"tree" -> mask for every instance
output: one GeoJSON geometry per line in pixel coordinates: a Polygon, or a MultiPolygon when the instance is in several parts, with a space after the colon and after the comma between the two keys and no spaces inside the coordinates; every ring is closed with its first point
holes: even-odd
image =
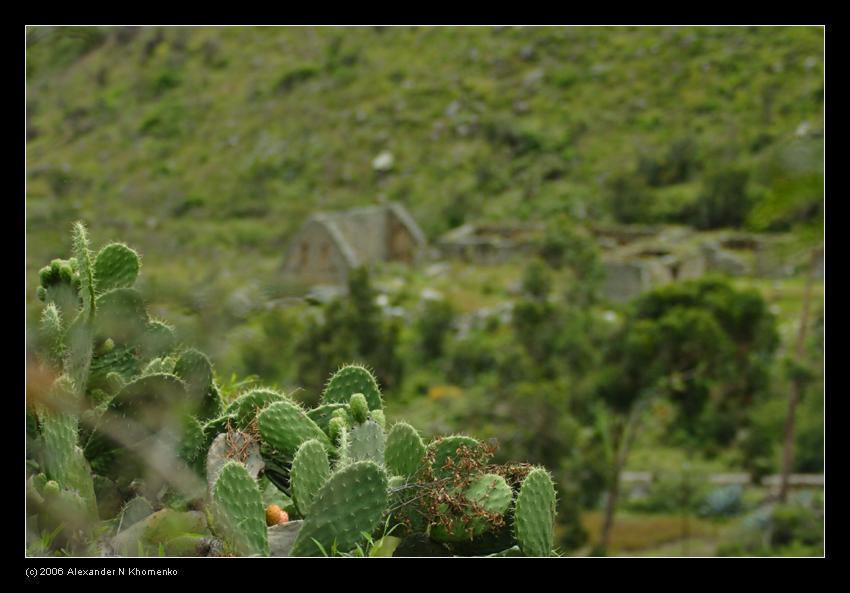
{"type": "Polygon", "coordinates": [[[332,301],[323,307],[320,315],[310,320],[295,350],[296,355],[299,381],[307,388],[315,393],[321,391],[326,378],[346,362],[357,361],[368,365],[379,371],[377,377],[383,388],[399,385],[402,373],[402,365],[397,350],[400,327],[395,323],[386,319],[376,301],[376,295],[370,281],[367,268],[357,268],[349,276],[348,295],[344,298],[332,301]]]}
{"type": "Polygon", "coordinates": [[[702,229],[709,229],[723,227],[739,227],[745,222],[752,206],[752,198],[748,188],[749,182],[749,172],[739,168],[724,168],[709,174],[704,181],[703,187],[695,205],[692,220],[696,227],[702,229]]]}
{"type": "Polygon", "coordinates": [[[599,381],[597,393],[603,406],[597,409],[598,426],[611,466],[609,489],[600,547],[604,551],[609,545],[619,491],[620,474],[626,463],[645,405],[654,398],[664,396],[676,404],[678,437],[684,438],[689,449],[728,444],[737,431],[727,431],[726,426],[738,427],[745,421],[745,411],[757,390],[766,388],[769,364],[778,343],[774,317],[757,291],[738,291],[725,282],[713,279],[702,279],[660,288],[641,296],[632,304],[619,336],[612,340],[606,356],[607,365],[599,381]]]}
{"type": "Polygon", "coordinates": [[[561,215],[548,224],[538,253],[550,267],[557,270],[565,269],[569,271],[569,287],[567,297],[570,301],[580,305],[590,304],[595,301],[604,273],[597,244],[590,232],[574,223],[570,218],[561,215]]]}
{"type": "Polygon", "coordinates": [[[427,300],[424,304],[422,312],[416,323],[417,331],[420,342],[420,348],[426,360],[434,360],[443,355],[446,337],[451,329],[455,314],[453,306],[449,301],[442,299],[436,300],[427,300]]]}

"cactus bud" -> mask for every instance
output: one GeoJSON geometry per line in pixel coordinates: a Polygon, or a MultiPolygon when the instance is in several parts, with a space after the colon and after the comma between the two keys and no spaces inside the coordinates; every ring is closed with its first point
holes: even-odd
{"type": "Polygon", "coordinates": [[[334,416],[329,422],[329,435],[332,441],[336,443],[346,426],[345,422],[340,417],[334,416]]]}
{"type": "Polygon", "coordinates": [[[370,411],[370,415],[373,421],[377,423],[381,428],[386,428],[386,421],[385,416],[383,410],[378,409],[370,411]]]}
{"type": "Polygon", "coordinates": [[[351,415],[346,407],[335,410],[331,418],[338,418],[341,422],[343,426],[347,428],[351,428],[352,424],[352,419],[351,415]]]}
{"type": "Polygon", "coordinates": [[[60,487],[58,483],[54,480],[49,480],[45,485],[43,491],[45,498],[51,498],[59,495],[60,491],[60,487]]]}
{"type": "Polygon", "coordinates": [[[59,268],[59,277],[63,282],[72,283],[73,277],[73,272],[70,265],[64,262],[59,268]]]}
{"type": "Polygon", "coordinates": [[[50,266],[46,266],[41,268],[39,272],[39,276],[41,285],[43,287],[49,286],[52,282],[53,278],[53,271],[50,266]]]}
{"type": "Polygon", "coordinates": [[[367,401],[365,397],[362,393],[356,393],[351,396],[349,406],[353,419],[359,424],[365,422],[367,419],[369,411],[367,401]]]}
{"type": "Polygon", "coordinates": [[[111,338],[107,338],[104,342],[103,341],[97,349],[97,354],[101,355],[110,352],[114,349],[114,342],[111,338]]]}

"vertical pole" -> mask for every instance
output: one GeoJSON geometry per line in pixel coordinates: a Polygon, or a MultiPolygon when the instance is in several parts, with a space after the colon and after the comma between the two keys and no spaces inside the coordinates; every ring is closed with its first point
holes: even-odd
{"type": "MultiPolygon", "coordinates": [[[[790,477],[793,467],[796,408],[801,398],[803,386],[799,378],[793,377],[786,415],[784,434],[783,461],[778,498],[780,502],[786,502],[790,483],[790,477]]],[[[823,249],[817,248],[812,250],[807,278],[804,292],[803,305],[794,352],[794,359],[798,364],[803,360],[810,308],[812,289],[818,258],[823,249]]]]}

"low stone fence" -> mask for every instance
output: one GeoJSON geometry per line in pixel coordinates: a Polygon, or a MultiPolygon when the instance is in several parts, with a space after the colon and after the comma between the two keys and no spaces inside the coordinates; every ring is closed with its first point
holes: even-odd
{"type": "MultiPolygon", "coordinates": [[[[781,479],[781,475],[772,475],[764,477],[759,484],[755,482],[750,474],[744,473],[717,473],[706,476],[707,482],[718,485],[728,485],[739,484],[743,486],[752,485],[760,485],[772,488],[778,488],[781,479]]],[[[792,474],[789,478],[789,486],[797,488],[811,487],[824,488],[824,474],[792,474]]],[[[624,471],[621,475],[621,481],[627,483],[641,483],[648,484],[657,480],[660,476],[651,472],[624,471]]]]}

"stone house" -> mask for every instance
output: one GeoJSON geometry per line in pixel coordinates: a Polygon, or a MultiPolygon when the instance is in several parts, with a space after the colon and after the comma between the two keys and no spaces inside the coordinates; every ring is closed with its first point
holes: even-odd
{"type": "Polygon", "coordinates": [[[396,202],[341,211],[318,213],[310,217],[292,238],[285,254],[283,269],[285,274],[304,284],[345,286],[350,270],[360,266],[386,261],[413,263],[421,258],[426,244],[424,235],[408,211],[396,202]]]}
{"type": "Polygon", "coordinates": [[[450,231],[440,238],[437,246],[442,256],[448,258],[456,258],[472,263],[487,265],[504,263],[520,255],[530,255],[535,253],[544,229],[543,225],[527,224],[486,224],[478,225],[466,224],[450,231]]]}

